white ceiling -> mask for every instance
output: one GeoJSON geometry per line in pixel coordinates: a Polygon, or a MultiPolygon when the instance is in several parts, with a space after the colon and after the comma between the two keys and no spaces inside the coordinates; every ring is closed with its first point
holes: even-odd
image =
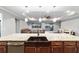
{"type": "Polygon", "coordinates": [[[5,8],[4,9],[9,11],[11,13],[17,16],[16,17],[16,18],[25,19],[25,17],[29,17],[27,16],[38,18],[46,16],[49,16],[53,18],[60,17],[62,18],[59,20],[67,20],[71,18],[74,18],[79,17],[79,6],[55,6],[57,7],[49,6],[41,6],[43,7],[35,6],[27,6],[29,7],[21,6],[1,6],[1,8],[5,8]],[[73,15],[69,15],[71,16],[67,15],[66,11],[68,10],[71,11],[75,11],[75,14],[73,15]]]}

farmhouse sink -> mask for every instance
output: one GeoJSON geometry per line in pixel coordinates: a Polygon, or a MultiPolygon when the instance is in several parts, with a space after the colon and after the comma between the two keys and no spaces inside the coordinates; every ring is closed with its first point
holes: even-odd
{"type": "Polygon", "coordinates": [[[34,36],[30,37],[27,41],[32,41],[30,42],[34,41],[32,42],[37,41],[35,42],[44,41],[48,41],[48,39],[44,36],[34,36]]]}

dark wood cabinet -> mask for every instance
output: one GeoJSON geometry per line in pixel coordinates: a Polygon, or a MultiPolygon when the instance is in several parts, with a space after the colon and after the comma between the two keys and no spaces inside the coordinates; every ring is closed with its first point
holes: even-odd
{"type": "Polygon", "coordinates": [[[76,42],[75,41],[71,41],[69,42],[64,42],[64,53],[76,53],[77,51],[76,42]]]}
{"type": "Polygon", "coordinates": [[[78,42],[76,46],[76,42],[74,41],[52,41],[51,44],[51,52],[56,53],[76,53],[77,51],[78,50],[79,52],[78,48],[79,49],[77,46],[79,46],[78,42]]]}
{"type": "Polygon", "coordinates": [[[0,53],[6,53],[7,52],[6,48],[7,50],[6,43],[7,42],[0,42],[0,53]]]}
{"type": "Polygon", "coordinates": [[[57,53],[63,53],[63,47],[61,46],[52,46],[51,50],[52,48],[52,51],[50,52],[57,53]]]}
{"type": "Polygon", "coordinates": [[[79,54],[79,42],[77,42],[76,46],[77,44],[77,51],[79,54]]]}
{"type": "MultiPolygon", "coordinates": [[[[19,52],[32,53],[79,53],[79,41],[47,41],[41,42],[43,41],[38,42],[34,41],[36,42],[25,42],[24,44],[20,45],[14,45],[16,44],[12,45],[11,44],[9,45],[8,46],[7,42],[0,42],[0,53],[4,53],[9,52],[7,53],[11,52],[15,53],[19,52]]],[[[23,43],[21,42],[17,43],[19,44],[23,43]]],[[[12,43],[12,42],[11,41],[11,43],[12,43]]],[[[14,42],[13,41],[13,43],[14,43],[14,42]]]]}
{"type": "Polygon", "coordinates": [[[50,48],[48,47],[25,47],[25,53],[50,53],[50,48]]]}
{"type": "Polygon", "coordinates": [[[56,53],[62,53],[63,51],[63,42],[61,41],[52,41],[51,44],[51,52],[56,53]]]}
{"type": "Polygon", "coordinates": [[[6,46],[0,46],[0,53],[6,53],[6,46]]]}
{"type": "Polygon", "coordinates": [[[36,47],[29,47],[25,46],[24,52],[27,53],[35,53],[36,51],[36,47]]]}
{"type": "Polygon", "coordinates": [[[50,53],[50,47],[39,47],[39,53],[50,53]]]}
{"type": "Polygon", "coordinates": [[[26,42],[25,45],[25,49],[24,47],[25,54],[26,52],[29,53],[50,53],[50,49],[49,45],[50,47],[50,42],[26,42]]]}
{"type": "Polygon", "coordinates": [[[77,52],[77,48],[74,46],[64,46],[64,53],[76,53],[77,52]]]}

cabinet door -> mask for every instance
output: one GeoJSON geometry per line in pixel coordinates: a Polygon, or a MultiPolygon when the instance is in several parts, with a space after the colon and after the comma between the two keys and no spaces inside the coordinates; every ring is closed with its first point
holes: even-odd
{"type": "Polygon", "coordinates": [[[50,47],[39,47],[39,53],[50,53],[50,47]]]}
{"type": "Polygon", "coordinates": [[[63,53],[63,47],[61,46],[52,46],[51,48],[51,52],[56,53],[63,53]]]}
{"type": "Polygon", "coordinates": [[[77,52],[77,48],[74,46],[64,46],[64,53],[76,53],[77,52]]]}
{"type": "Polygon", "coordinates": [[[79,47],[77,47],[77,53],[79,53],[79,47]]]}
{"type": "Polygon", "coordinates": [[[77,51],[79,54],[79,40],[77,43],[77,51]]]}
{"type": "Polygon", "coordinates": [[[35,53],[36,51],[36,47],[25,47],[24,50],[25,53],[35,53]]]}
{"type": "Polygon", "coordinates": [[[0,53],[6,53],[6,46],[0,46],[0,53]]]}

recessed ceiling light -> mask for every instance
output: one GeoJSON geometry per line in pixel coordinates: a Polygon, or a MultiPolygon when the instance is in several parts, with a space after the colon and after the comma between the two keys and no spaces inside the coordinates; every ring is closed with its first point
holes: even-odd
{"type": "Polygon", "coordinates": [[[68,14],[70,16],[75,14],[75,11],[72,11],[72,12],[68,14]]]}
{"type": "Polygon", "coordinates": [[[41,20],[43,19],[39,18],[39,22],[43,21],[41,20]]]}
{"type": "Polygon", "coordinates": [[[67,9],[66,13],[70,13],[72,11],[68,10],[67,9]]]}
{"type": "Polygon", "coordinates": [[[55,18],[54,17],[53,22],[56,22],[57,20],[57,18],[55,18]]]}
{"type": "Polygon", "coordinates": [[[56,22],[56,21],[61,19],[61,17],[59,17],[51,19],[54,21],[52,22],[56,22]]]}
{"type": "Polygon", "coordinates": [[[67,10],[66,12],[68,16],[74,15],[76,12],[74,11],[67,10]]]}
{"type": "Polygon", "coordinates": [[[28,20],[29,19],[25,18],[25,22],[28,22],[28,20]]]}

